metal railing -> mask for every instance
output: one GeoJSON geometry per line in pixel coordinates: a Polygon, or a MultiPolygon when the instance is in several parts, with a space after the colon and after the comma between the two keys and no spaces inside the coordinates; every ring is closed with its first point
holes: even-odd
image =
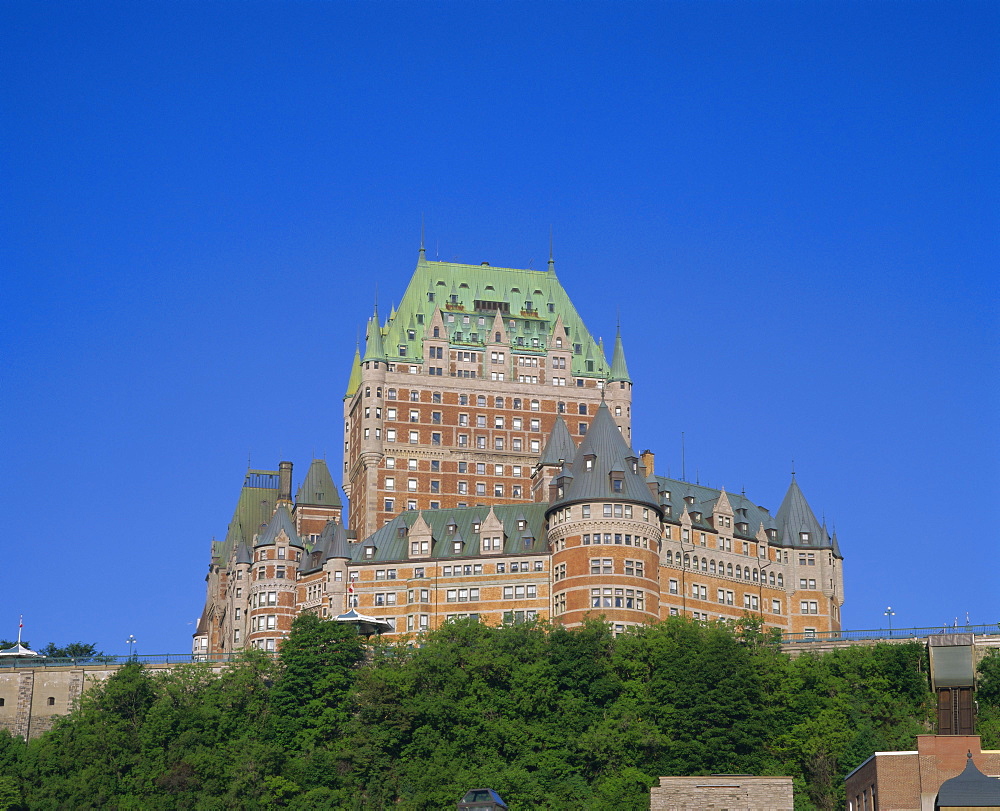
{"type": "Polygon", "coordinates": [[[805,633],[788,633],[782,635],[782,644],[875,640],[886,640],[903,641],[925,639],[930,636],[945,634],[973,634],[979,636],[987,636],[1000,635],[1000,624],[985,624],[981,625],[942,626],[886,629],[846,630],[831,634],[805,633]]]}
{"type": "MultiPolygon", "coordinates": [[[[83,666],[94,667],[104,666],[117,667],[133,661],[144,664],[227,663],[242,657],[243,653],[231,653],[213,654],[203,653],[197,654],[187,653],[182,654],[121,655],[117,656],[103,655],[88,657],[67,658],[38,656],[39,657],[0,657],[0,668],[51,667],[79,667],[83,666]]],[[[277,656],[275,652],[263,652],[268,655],[277,656]]]]}

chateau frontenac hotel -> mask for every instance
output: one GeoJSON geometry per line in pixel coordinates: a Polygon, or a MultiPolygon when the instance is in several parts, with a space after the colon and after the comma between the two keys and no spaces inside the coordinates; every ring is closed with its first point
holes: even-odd
{"type": "Polygon", "coordinates": [[[396,635],[414,634],[467,615],[489,624],[544,619],[570,627],[600,617],[616,631],[673,616],[732,621],[749,614],[784,632],[828,634],[839,630],[843,591],[842,557],[836,540],[816,519],[794,477],[775,515],[741,495],[656,475],[652,451],[634,452],[631,427],[633,388],[620,333],[616,336],[609,363],[604,345],[591,335],[556,276],[553,261],[542,271],[427,261],[423,249],[400,305],[383,318],[376,312],[368,321],[365,344],[345,371],[343,488],[350,508],[346,510],[325,460],[312,460],[296,489],[292,463],[281,461],[277,470],[248,470],[225,540],[212,543],[206,602],[194,639],[195,654],[227,653],[249,647],[277,650],[299,612],[332,618],[351,610],[378,619],[396,635]]]}

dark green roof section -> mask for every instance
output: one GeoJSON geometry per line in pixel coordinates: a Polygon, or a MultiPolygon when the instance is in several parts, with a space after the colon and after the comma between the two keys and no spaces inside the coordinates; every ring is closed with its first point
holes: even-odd
{"type": "Polygon", "coordinates": [[[331,474],[324,459],[314,459],[311,464],[306,476],[296,495],[296,504],[317,506],[338,507],[342,506],[337,487],[333,483],[331,474]]]}
{"type": "Polygon", "coordinates": [[[227,565],[233,551],[241,542],[249,546],[253,545],[254,537],[266,527],[272,515],[279,493],[279,471],[250,469],[246,473],[244,481],[233,516],[229,524],[225,540],[216,544],[219,560],[222,565],[227,565]]]}
{"type": "MultiPolygon", "coordinates": [[[[435,308],[440,308],[449,340],[455,346],[476,347],[492,342],[495,316],[500,312],[511,349],[520,352],[547,352],[556,321],[560,316],[568,335],[568,349],[572,354],[571,373],[575,376],[605,378],[608,373],[609,365],[553,270],[546,271],[427,261],[420,259],[401,302],[394,315],[382,327],[379,337],[386,360],[418,364],[423,362],[423,340],[435,308]]],[[[375,349],[368,349],[364,358],[374,357],[375,349]]],[[[369,333],[369,348],[373,337],[369,333]]]]}
{"type": "MultiPolygon", "coordinates": [[[[666,477],[654,476],[646,481],[655,481],[659,495],[659,501],[664,508],[670,507],[667,520],[674,522],[680,519],[686,506],[690,513],[695,510],[701,513],[701,520],[692,520],[692,526],[710,529],[713,508],[722,494],[722,490],[666,477]],[[687,497],[693,498],[693,504],[689,505],[686,500],[687,497]]],[[[725,492],[734,513],[734,523],[747,525],[747,533],[735,532],[746,537],[754,537],[762,525],[765,530],[777,529],[777,525],[775,519],[766,508],[755,504],[744,495],[725,492]]]]}
{"type": "MultiPolygon", "coordinates": [[[[398,516],[364,540],[351,546],[352,561],[365,563],[409,560],[409,531],[420,515],[430,528],[433,541],[429,560],[442,560],[479,555],[481,551],[479,529],[491,511],[489,506],[444,510],[407,511],[398,516]],[[373,558],[365,558],[365,548],[374,546],[375,551],[373,558]],[[462,540],[462,552],[455,553],[453,546],[456,540],[462,540]]],[[[493,505],[492,510],[503,526],[505,555],[534,555],[547,553],[545,513],[548,505],[543,502],[518,505],[493,505]]]]}
{"type": "Polygon", "coordinates": [[[621,338],[620,330],[617,330],[616,335],[609,379],[612,383],[621,381],[631,382],[625,358],[623,346],[621,338]]]}
{"type": "Polygon", "coordinates": [[[571,468],[571,476],[555,476],[556,487],[561,487],[563,495],[551,504],[553,508],[570,503],[605,499],[629,501],[648,505],[659,509],[659,505],[647,486],[644,474],[639,472],[637,456],[625,441],[606,404],[602,401],[584,439],[577,450],[571,468]],[[621,481],[617,490],[614,484],[615,480],[621,481]]]}
{"type": "Polygon", "coordinates": [[[302,548],[302,543],[295,528],[293,519],[287,507],[282,502],[275,511],[265,529],[258,537],[253,546],[257,547],[275,544],[279,534],[283,529],[291,545],[302,548]]]}
{"type": "Polygon", "coordinates": [[[576,454],[577,449],[566,424],[561,415],[558,415],[539,461],[540,466],[556,465],[572,461],[576,454]]]}

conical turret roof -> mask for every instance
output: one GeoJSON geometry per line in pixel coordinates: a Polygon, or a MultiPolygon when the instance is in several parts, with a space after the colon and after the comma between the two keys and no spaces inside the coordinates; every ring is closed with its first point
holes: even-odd
{"type": "Polygon", "coordinates": [[[285,504],[279,504],[267,526],[258,538],[254,546],[257,547],[275,544],[279,534],[283,529],[291,545],[302,548],[302,542],[297,533],[291,516],[285,504]]]}
{"type": "Polygon", "coordinates": [[[352,365],[351,371],[345,397],[350,397],[354,395],[360,386],[362,379],[362,374],[361,357],[359,347],[356,347],[356,350],[352,365]]]}
{"type": "Polygon", "coordinates": [[[319,459],[313,459],[304,481],[296,493],[296,503],[318,506],[341,507],[342,505],[337,488],[334,484],[325,460],[319,459]]]}
{"type": "Polygon", "coordinates": [[[379,320],[377,308],[369,321],[366,334],[366,351],[362,360],[365,362],[374,361],[385,361],[386,359],[381,326],[379,320]]]}
{"type": "Polygon", "coordinates": [[[577,449],[566,424],[561,415],[556,420],[538,464],[545,466],[550,465],[559,465],[565,462],[571,462],[575,456],[577,449]]]}
{"type": "Polygon", "coordinates": [[[252,562],[252,557],[248,547],[244,541],[240,541],[236,551],[236,555],[235,564],[250,565],[252,562]]]}
{"type": "Polygon", "coordinates": [[[779,544],[786,546],[830,547],[829,539],[807,502],[793,474],[792,481],[775,517],[777,526],[779,544]],[[808,533],[808,543],[803,542],[802,533],[808,533]]]}
{"type": "Polygon", "coordinates": [[[572,466],[572,477],[562,476],[556,478],[557,487],[562,481],[564,494],[552,503],[552,507],[570,502],[609,499],[641,503],[659,509],[659,505],[652,496],[638,467],[638,458],[625,441],[606,404],[602,401],[587,433],[576,452],[572,466]],[[615,478],[621,481],[620,490],[614,487],[615,478]]]}
{"type": "Polygon", "coordinates": [[[609,380],[613,382],[620,381],[631,382],[626,362],[621,337],[620,328],[616,334],[609,380]]]}

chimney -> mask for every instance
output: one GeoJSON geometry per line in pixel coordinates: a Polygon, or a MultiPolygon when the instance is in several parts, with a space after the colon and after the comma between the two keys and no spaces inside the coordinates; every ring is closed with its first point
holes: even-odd
{"type": "Polygon", "coordinates": [[[279,462],[279,486],[278,501],[291,502],[292,471],[293,463],[286,461],[279,462]]]}
{"type": "Polygon", "coordinates": [[[654,456],[653,452],[647,449],[642,451],[640,455],[640,460],[642,465],[645,470],[645,476],[653,475],[654,471],[654,456]]]}

